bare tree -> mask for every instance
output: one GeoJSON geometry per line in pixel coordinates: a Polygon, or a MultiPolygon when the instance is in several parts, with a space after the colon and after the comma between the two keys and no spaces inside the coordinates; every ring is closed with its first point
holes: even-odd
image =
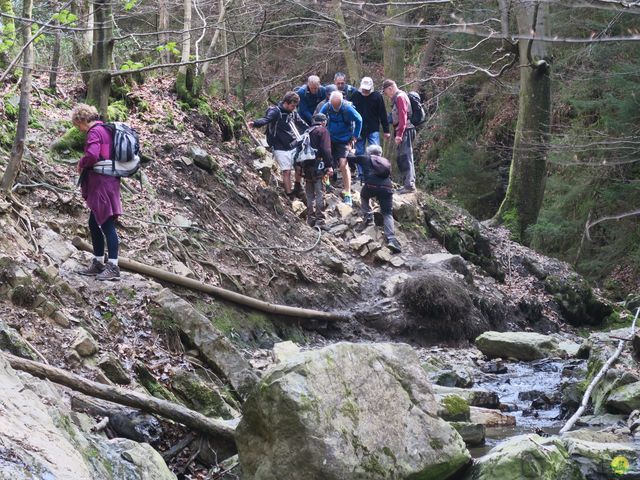
{"type": "Polygon", "coordinates": [[[87,96],[87,102],[96,106],[103,117],[107,118],[107,113],[111,84],[111,74],[110,70],[113,48],[113,31],[112,0],[93,0],[94,18],[93,41],[93,47],[91,59],[91,70],[89,80],[87,96]]]}
{"type": "Polygon", "coordinates": [[[22,76],[20,86],[20,92],[19,108],[16,132],[8,164],[0,184],[0,189],[7,194],[11,189],[19,172],[24,152],[29,116],[32,70],[33,66],[33,45],[31,37],[31,21],[33,5],[33,0],[24,0],[23,5],[23,13],[22,34],[26,47],[23,53],[22,60],[22,76]]]}

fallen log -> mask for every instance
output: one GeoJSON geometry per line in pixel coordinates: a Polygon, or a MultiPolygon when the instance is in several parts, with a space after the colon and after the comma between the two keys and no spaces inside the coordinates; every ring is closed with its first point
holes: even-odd
{"type": "Polygon", "coordinates": [[[91,396],[122,405],[137,408],[146,412],[156,414],[184,425],[200,432],[234,442],[234,427],[220,420],[211,418],[180,405],[119,387],[106,385],[86,379],[80,376],[61,369],[16,356],[2,351],[0,354],[6,358],[12,368],[26,372],[39,378],[45,379],[91,396]]]}
{"type": "Polygon", "coordinates": [[[611,366],[615,362],[622,352],[625,346],[625,342],[634,336],[636,323],[640,314],[640,306],[637,310],[631,326],[629,339],[621,339],[618,344],[617,348],[613,354],[601,368],[597,375],[593,379],[587,388],[585,392],[579,408],[561,429],[558,433],[562,434],[570,431],[576,422],[584,412],[588,405],[592,393],[595,388],[611,366]]]}
{"type": "MultiPolygon", "coordinates": [[[[160,280],[165,281],[194,290],[210,294],[218,298],[271,314],[288,316],[300,318],[333,321],[343,321],[351,319],[351,314],[342,312],[330,312],[273,304],[189,278],[132,260],[125,257],[119,257],[118,262],[121,267],[134,272],[154,277],[160,280]]],[[[92,252],[92,247],[86,242],[78,237],[75,237],[72,242],[75,247],[88,252],[92,252]]]]}

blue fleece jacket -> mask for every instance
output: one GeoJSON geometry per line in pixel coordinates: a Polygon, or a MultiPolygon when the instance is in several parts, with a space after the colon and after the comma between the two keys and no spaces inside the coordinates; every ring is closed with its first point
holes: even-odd
{"type": "Polygon", "coordinates": [[[326,98],[326,91],[324,86],[320,86],[316,94],[310,92],[307,85],[304,85],[298,88],[294,91],[300,96],[300,101],[297,108],[299,114],[306,123],[310,125],[312,124],[312,117],[316,108],[316,106],[326,98]]]}
{"type": "Polygon", "coordinates": [[[320,112],[327,116],[328,122],[327,127],[331,137],[332,142],[347,144],[353,137],[358,138],[360,135],[362,127],[362,118],[351,102],[343,100],[337,112],[330,103],[325,104],[320,112]]]}

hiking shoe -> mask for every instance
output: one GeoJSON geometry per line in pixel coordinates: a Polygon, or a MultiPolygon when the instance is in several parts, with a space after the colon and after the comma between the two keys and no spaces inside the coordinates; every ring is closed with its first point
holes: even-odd
{"type": "Polygon", "coordinates": [[[350,194],[343,194],[343,203],[345,203],[347,205],[352,207],[353,205],[352,198],[350,194]]]}
{"type": "Polygon", "coordinates": [[[87,268],[83,270],[76,272],[81,275],[88,276],[95,276],[101,273],[105,270],[105,265],[94,258],[92,261],[91,265],[87,268]]]}
{"type": "Polygon", "coordinates": [[[387,241],[387,247],[393,253],[401,253],[402,251],[401,247],[397,239],[393,238],[387,241]]]}
{"type": "Polygon", "coordinates": [[[415,187],[409,187],[403,186],[395,191],[394,193],[402,195],[402,194],[406,194],[415,193],[416,191],[415,187]]]}
{"type": "Polygon", "coordinates": [[[306,221],[307,225],[311,227],[313,227],[317,224],[316,220],[313,216],[309,216],[306,221]]]}
{"type": "Polygon", "coordinates": [[[373,219],[371,218],[367,218],[355,227],[355,231],[358,233],[361,233],[370,226],[373,225],[373,219]]]}
{"type": "Polygon", "coordinates": [[[104,267],[104,269],[101,273],[96,276],[96,279],[100,281],[116,281],[120,280],[120,270],[118,266],[110,262],[107,262],[104,267]]]}

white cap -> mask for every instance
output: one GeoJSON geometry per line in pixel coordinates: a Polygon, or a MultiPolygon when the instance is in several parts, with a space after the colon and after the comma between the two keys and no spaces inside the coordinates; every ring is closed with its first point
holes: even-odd
{"type": "Polygon", "coordinates": [[[360,88],[360,90],[364,90],[373,91],[374,89],[374,85],[373,81],[371,77],[363,77],[361,81],[360,88]]]}

